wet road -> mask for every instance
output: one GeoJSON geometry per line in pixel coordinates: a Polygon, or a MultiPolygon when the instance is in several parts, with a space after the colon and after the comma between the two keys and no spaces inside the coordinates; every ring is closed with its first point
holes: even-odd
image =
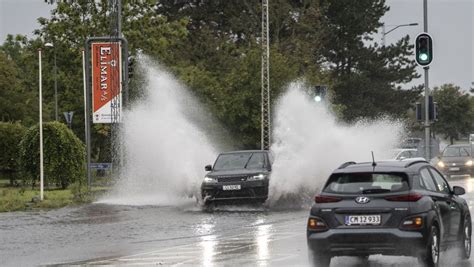
{"type": "MultiPolygon", "coordinates": [[[[76,207],[70,207],[47,212],[20,212],[0,214],[0,266],[27,266],[65,264],[108,265],[168,265],[237,266],[308,266],[305,229],[308,210],[269,211],[259,207],[226,207],[213,212],[204,212],[193,203],[189,202],[176,207],[160,207],[148,206],[142,207],[95,204],[76,207]]],[[[356,258],[346,257],[337,257],[332,260],[331,266],[417,266],[416,258],[371,256],[368,262],[359,262],[356,258]]],[[[464,196],[474,213],[474,179],[467,178],[451,181],[450,184],[463,186],[468,193],[464,196]]],[[[455,266],[452,258],[457,256],[452,252],[445,252],[443,266],[455,266]]],[[[474,267],[474,259],[464,265],[474,267]]]]}

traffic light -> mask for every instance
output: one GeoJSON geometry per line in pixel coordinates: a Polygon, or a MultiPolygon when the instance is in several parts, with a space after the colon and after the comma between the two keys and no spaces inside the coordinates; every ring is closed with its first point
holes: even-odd
{"type": "MultiPolygon", "coordinates": [[[[428,111],[428,117],[429,121],[434,122],[438,120],[438,109],[437,102],[433,102],[433,96],[429,96],[428,111]]],[[[418,122],[423,122],[425,118],[425,111],[424,107],[425,107],[424,103],[417,102],[415,108],[415,112],[416,118],[418,122]]]]}
{"type": "Polygon", "coordinates": [[[422,33],[417,36],[415,43],[415,59],[417,63],[421,66],[427,66],[432,62],[433,56],[433,44],[431,36],[426,33],[422,33]]]}
{"type": "Polygon", "coordinates": [[[323,85],[318,85],[314,87],[314,101],[317,102],[321,102],[325,99],[327,91],[327,86],[323,85]]]}
{"type": "Polygon", "coordinates": [[[130,56],[128,58],[128,78],[131,79],[133,77],[134,71],[135,57],[131,56],[130,56]]]}
{"type": "Polygon", "coordinates": [[[423,113],[422,104],[419,102],[417,102],[416,105],[416,118],[418,122],[422,122],[423,120],[423,113]]]}
{"type": "Polygon", "coordinates": [[[438,119],[438,112],[437,103],[433,101],[433,96],[429,96],[429,103],[428,107],[429,113],[429,120],[432,121],[437,121],[438,119]]]}

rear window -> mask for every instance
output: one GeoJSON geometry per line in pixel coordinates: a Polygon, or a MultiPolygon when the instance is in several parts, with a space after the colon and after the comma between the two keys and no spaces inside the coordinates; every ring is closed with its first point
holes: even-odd
{"type": "Polygon", "coordinates": [[[386,193],[404,191],[409,190],[407,175],[400,173],[343,173],[341,174],[332,174],[323,191],[331,193],[350,194],[365,194],[386,193]]]}

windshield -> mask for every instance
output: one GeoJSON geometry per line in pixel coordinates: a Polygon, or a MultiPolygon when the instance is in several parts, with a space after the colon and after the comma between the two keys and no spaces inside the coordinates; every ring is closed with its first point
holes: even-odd
{"type": "Polygon", "coordinates": [[[344,173],[342,174],[336,174],[332,175],[323,191],[331,193],[352,194],[360,194],[383,193],[405,191],[409,189],[407,177],[403,174],[393,173],[344,173]]]}
{"type": "Polygon", "coordinates": [[[470,148],[466,146],[467,147],[447,147],[443,153],[443,156],[446,157],[466,157],[470,156],[470,148]]]}
{"type": "Polygon", "coordinates": [[[214,166],[214,170],[219,170],[242,169],[260,169],[264,168],[265,164],[265,160],[264,153],[260,153],[256,152],[255,153],[249,152],[241,153],[222,154],[218,157],[214,166]]]}

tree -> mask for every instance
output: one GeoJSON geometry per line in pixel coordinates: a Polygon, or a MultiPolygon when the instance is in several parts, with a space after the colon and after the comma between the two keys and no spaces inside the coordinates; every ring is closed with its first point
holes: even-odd
{"type": "MultiPolygon", "coordinates": [[[[284,0],[270,1],[271,83],[272,97],[274,101],[290,81],[303,77],[312,84],[329,84],[334,103],[346,121],[388,114],[397,117],[402,117],[411,101],[419,95],[419,90],[404,90],[395,84],[403,84],[415,77],[414,62],[409,59],[412,47],[407,36],[394,45],[383,47],[372,45],[369,36],[381,25],[379,20],[388,9],[383,0],[306,0],[302,1],[284,0]]],[[[205,103],[222,124],[242,140],[241,147],[250,148],[258,147],[260,136],[260,114],[261,2],[246,0],[237,1],[215,0],[164,0],[130,1],[123,1],[123,34],[128,40],[132,54],[139,50],[162,63],[188,85],[197,97],[205,103]]],[[[58,60],[60,101],[60,110],[77,112],[72,128],[82,137],[82,101],[81,94],[82,82],[80,50],[88,36],[109,36],[114,35],[110,1],[60,1],[53,10],[50,18],[39,18],[40,27],[36,32],[37,38],[25,43],[23,39],[5,44],[2,48],[10,56],[21,59],[23,54],[29,55],[18,63],[21,70],[27,73],[29,88],[37,88],[35,54],[43,40],[55,43],[58,60]]],[[[45,114],[52,116],[53,98],[50,90],[45,92],[45,114]]],[[[53,61],[51,51],[45,51],[45,69],[50,69],[53,61]]],[[[44,83],[47,87],[53,84],[52,72],[45,71],[44,83]]],[[[138,95],[141,89],[138,83],[132,82],[131,96],[138,95]]],[[[93,130],[93,137],[101,138],[97,131],[93,130]]]]}
{"type": "MultiPolygon", "coordinates": [[[[44,124],[43,128],[44,148],[44,170],[45,184],[54,184],[64,189],[74,182],[83,183],[85,179],[85,148],[83,144],[66,125],[58,122],[49,122],[44,124]]],[[[29,180],[34,186],[39,178],[40,167],[39,150],[39,126],[37,125],[30,128],[26,133],[20,143],[20,165],[25,175],[25,181],[29,180]]]]}
{"type": "Polygon", "coordinates": [[[385,0],[362,0],[358,1],[344,0],[325,0],[321,4],[322,20],[321,26],[322,45],[318,52],[318,63],[328,65],[333,82],[333,104],[344,106],[342,114],[346,121],[354,121],[361,118],[376,118],[387,114],[393,117],[403,117],[409,107],[421,92],[419,88],[412,88],[410,91],[395,85],[406,83],[419,76],[415,72],[416,63],[411,59],[413,52],[413,45],[410,44],[408,36],[389,46],[379,46],[370,35],[376,33],[381,24],[380,19],[389,9],[385,4],[385,0]]]}
{"type": "Polygon", "coordinates": [[[14,185],[19,169],[19,144],[24,135],[27,129],[22,125],[18,123],[0,122],[0,151],[3,151],[0,155],[0,172],[9,176],[11,186],[14,185]]]}
{"type": "Polygon", "coordinates": [[[451,144],[462,136],[464,136],[474,131],[474,108],[470,102],[470,96],[459,87],[452,84],[446,84],[434,88],[433,95],[434,101],[438,103],[438,121],[433,126],[434,132],[444,135],[444,137],[449,139],[451,144]]]}
{"type": "Polygon", "coordinates": [[[21,76],[21,72],[13,60],[7,56],[4,52],[0,50],[0,77],[2,77],[0,80],[0,121],[8,122],[23,121],[28,124],[31,123],[31,117],[29,117],[31,110],[34,110],[33,103],[33,94],[27,90],[21,76]]]}

